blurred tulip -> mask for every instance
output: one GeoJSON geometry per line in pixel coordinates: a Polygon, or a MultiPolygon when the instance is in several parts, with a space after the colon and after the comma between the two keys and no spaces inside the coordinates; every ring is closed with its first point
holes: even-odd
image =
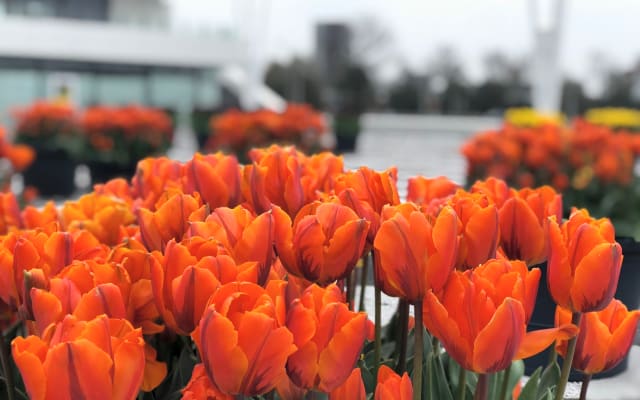
{"type": "Polygon", "coordinates": [[[278,324],[277,307],[279,300],[270,295],[269,288],[265,289],[255,284],[237,282],[222,286],[210,299],[210,304],[204,313],[198,327],[192,334],[197,346],[208,377],[224,394],[254,396],[270,392],[284,376],[286,359],[296,350],[291,332],[285,327],[278,324]]]}
{"type": "Polygon", "coordinates": [[[367,395],[362,378],[360,368],[355,368],[344,383],[329,393],[329,400],[367,400],[367,395]]]}
{"type": "Polygon", "coordinates": [[[10,230],[22,228],[23,224],[17,199],[14,193],[10,192],[6,193],[0,193],[0,234],[4,235],[8,233],[10,230]]]}
{"type": "Polygon", "coordinates": [[[585,209],[573,211],[569,219],[560,226],[554,217],[549,218],[546,226],[549,238],[548,282],[550,292],[555,302],[560,306],[575,312],[587,312],[603,310],[613,298],[617,287],[623,257],[621,246],[615,242],[615,235],[613,226],[608,219],[593,219],[585,209]]]}
{"type": "Polygon", "coordinates": [[[392,399],[401,400],[411,400],[413,397],[413,388],[411,380],[406,372],[401,376],[395,373],[392,369],[385,365],[382,365],[378,371],[377,386],[376,385],[374,400],[388,400],[392,399]]]}
{"type": "Polygon", "coordinates": [[[366,313],[357,313],[350,311],[339,288],[334,284],[324,288],[314,285],[307,288],[300,297],[291,304],[287,316],[287,326],[292,332],[297,350],[289,357],[286,367],[289,377],[300,388],[330,392],[342,385],[352,371],[359,357],[366,335],[366,313]]]}
{"type": "Polygon", "coordinates": [[[336,203],[323,203],[315,202],[304,207],[298,214],[292,226],[291,220],[287,214],[278,207],[274,207],[273,212],[276,228],[275,243],[278,254],[287,271],[292,274],[323,286],[345,277],[352,271],[362,254],[370,222],[359,218],[354,211],[347,207],[336,203]]]}
{"type": "MultiPolygon", "coordinates": [[[[634,341],[640,315],[640,310],[628,311],[625,305],[615,298],[603,311],[584,313],[581,319],[574,358],[572,367],[587,374],[594,374],[606,371],[618,365],[628,353],[634,341]]],[[[565,324],[570,322],[572,318],[571,311],[558,307],[556,311],[556,324],[565,324]]],[[[567,342],[563,341],[556,344],[556,349],[561,356],[565,357],[567,349],[567,342]]]]}
{"type": "Polygon", "coordinates": [[[443,176],[432,178],[427,178],[423,176],[416,176],[408,179],[407,200],[420,205],[426,205],[432,202],[432,201],[442,199],[452,195],[460,188],[460,185],[443,176]]]}
{"type": "Polygon", "coordinates": [[[394,207],[389,207],[385,210],[389,214],[382,223],[374,242],[374,247],[376,258],[376,284],[388,295],[401,298],[413,304],[422,300],[429,289],[440,291],[446,282],[450,273],[455,266],[458,244],[458,219],[454,211],[449,207],[444,208],[433,223],[429,222],[426,215],[409,203],[394,207]]]}
{"type": "Polygon", "coordinates": [[[540,352],[550,345],[555,340],[572,338],[577,332],[575,325],[562,325],[561,327],[530,332],[526,333],[526,325],[535,300],[540,272],[536,267],[529,271],[521,261],[491,260],[474,269],[463,272],[457,271],[453,272],[441,296],[436,296],[432,291],[425,296],[423,316],[427,329],[441,341],[447,353],[464,368],[477,373],[490,373],[500,371],[510,366],[513,360],[529,357],[540,352]]]}
{"type": "Polygon", "coordinates": [[[36,400],[73,400],[78,399],[131,400],[136,398],[142,383],[145,360],[143,338],[140,330],[135,330],[126,320],[116,319],[108,319],[105,315],[88,322],[78,321],[72,316],[67,316],[62,322],[51,326],[42,338],[36,336],[18,337],[12,342],[12,351],[14,359],[21,373],[30,398],[36,400]]]}
{"type": "Polygon", "coordinates": [[[91,193],[80,197],[77,201],[66,201],[61,212],[63,224],[68,231],[82,230],[85,229],[92,233],[96,238],[106,245],[113,246],[120,242],[125,234],[124,227],[135,222],[134,216],[127,204],[110,196],[102,195],[91,193]]]}

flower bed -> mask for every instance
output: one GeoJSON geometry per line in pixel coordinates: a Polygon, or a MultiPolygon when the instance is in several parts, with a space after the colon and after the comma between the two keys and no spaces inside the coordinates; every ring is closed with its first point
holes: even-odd
{"type": "MultiPolygon", "coordinates": [[[[591,123],[578,119],[570,126],[546,121],[536,125],[518,125],[507,122],[502,128],[477,134],[464,144],[462,151],[468,161],[467,184],[492,176],[503,179],[515,187],[550,185],[562,192],[567,204],[587,208],[597,217],[610,217],[621,235],[640,237],[640,209],[636,206],[640,201],[640,179],[634,169],[640,154],[640,136],[634,132],[591,123]]],[[[567,207],[565,215],[570,211],[567,207]]]]}
{"type": "Polygon", "coordinates": [[[378,173],[368,167],[345,171],[341,157],[326,152],[309,157],[288,146],[250,150],[251,164],[240,165],[235,157],[221,154],[196,155],[185,164],[164,158],[142,159],[132,180],[116,179],[95,187],[93,192],[57,208],[52,202],[41,208],[18,208],[12,193],[2,194],[0,256],[0,295],[5,336],[12,339],[10,361],[4,353],[3,382],[34,399],[222,398],[265,398],[298,399],[324,392],[332,399],[401,398],[505,398],[518,391],[524,399],[532,393],[561,393],[570,363],[564,363],[562,378],[555,360],[541,375],[538,370],[521,389],[517,383],[522,373],[521,359],[541,351],[557,340],[559,352],[589,375],[616,365],[628,351],[640,314],[612,299],[623,259],[610,222],[576,210],[568,221],[561,221],[562,198],[550,187],[516,191],[497,179],[478,182],[467,192],[445,178],[411,178],[407,202],[400,203],[394,167],[378,173]],[[563,307],[557,328],[526,333],[541,276],[537,265],[547,259],[551,296],[563,307]],[[368,318],[355,294],[356,282],[366,283],[368,274],[374,274],[377,305],[368,318]],[[400,299],[399,311],[385,328],[378,323],[380,292],[400,299]],[[10,372],[21,374],[24,387],[10,372]],[[408,316],[413,305],[415,319],[408,316]]]}
{"type": "Polygon", "coordinates": [[[208,151],[216,151],[221,150],[230,152],[243,159],[249,150],[255,147],[264,147],[274,144],[283,144],[295,145],[297,149],[307,154],[327,150],[325,136],[327,135],[326,124],[323,116],[308,105],[290,103],[282,113],[277,112],[266,109],[248,112],[233,109],[211,118],[209,123],[210,127],[210,136],[205,147],[208,151]]]}

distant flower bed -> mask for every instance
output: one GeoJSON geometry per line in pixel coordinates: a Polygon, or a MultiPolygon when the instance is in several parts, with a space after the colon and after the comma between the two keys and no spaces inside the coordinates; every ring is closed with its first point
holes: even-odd
{"type": "Polygon", "coordinates": [[[202,399],[275,398],[296,400],[321,394],[335,400],[486,398],[502,399],[524,393],[562,394],[571,364],[589,376],[617,365],[629,350],[640,315],[613,298],[621,269],[622,251],[609,220],[592,218],[586,210],[574,210],[569,219],[562,221],[562,197],[550,187],[516,190],[493,178],[475,183],[467,192],[446,178],[411,177],[406,202],[400,202],[395,168],[377,172],[365,166],[345,171],[342,158],[328,152],[307,156],[292,147],[273,146],[249,151],[250,163],[242,165],[230,154],[195,155],[185,163],[162,158],[143,159],[131,180],[117,179],[95,186],[94,191],[57,208],[52,201],[41,208],[19,207],[12,193],[0,195],[0,324],[4,338],[11,339],[11,357],[2,348],[3,387],[10,396],[47,400],[165,398],[202,399]],[[539,286],[545,285],[558,305],[557,326],[527,333],[539,286]],[[558,353],[567,359],[560,377],[555,359],[543,375],[539,369],[521,388],[522,360],[555,344],[558,353]],[[398,313],[384,329],[380,321],[380,292],[399,299],[398,313]],[[363,297],[355,298],[357,285],[363,294],[371,273],[375,284],[375,306],[366,313],[363,297]],[[542,267],[546,269],[548,281],[540,281],[542,267]]]}
{"type": "Polygon", "coordinates": [[[466,142],[461,150],[467,160],[467,184],[491,176],[503,179],[515,187],[550,185],[562,192],[569,203],[590,209],[595,215],[612,217],[620,232],[630,235],[640,235],[640,210],[636,205],[640,200],[640,182],[635,168],[640,152],[640,136],[631,131],[595,124],[578,118],[570,125],[540,121],[535,124],[517,124],[506,122],[501,129],[478,133],[466,142]]]}
{"type": "Polygon", "coordinates": [[[284,112],[276,112],[268,109],[246,112],[234,109],[210,118],[210,137],[206,145],[207,150],[212,151],[221,150],[231,152],[242,157],[253,147],[262,147],[274,144],[280,144],[295,145],[299,150],[309,154],[327,149],[323,137],[328,134],[326,124],[323,116],[308,105],[300,104],[288,104],[284,112]]]}
{"type": "Polygon", "coordinates": [[[123,165],[131,165],[148,156],[155,156],[164,154],[171,143],[173,136],[173,127],[170,117],[163,111],[153,108],[138,106],[112,107],[101,106],[95,106],[85,110],[81,118],[81,127],[86,140],[86,148],[85,159],[93,161],[111,162],[123,165]]]}

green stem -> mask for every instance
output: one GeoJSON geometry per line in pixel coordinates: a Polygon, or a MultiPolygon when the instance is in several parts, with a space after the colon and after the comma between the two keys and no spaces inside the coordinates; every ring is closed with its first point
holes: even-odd
{"type": "Polygon", "coordinates": [[[459,377],[458,382],[458,392],[456,398],[458,400],[465,400],[466,394],[466,381],[467,373],[466,369],[460,367],[459,377]]]}
{"type": "Polygon", "coordinates": [[[6,383],[7,399],[10,400],[15,400],[15,387],[14,383],[12,370],[10,364],[10,356],[7,350],[7,344],[5,341],[4,334],[0,331],[0,361],[2,365],[3,374],[6,380],[5,385],[6,383]]]}
{"type": "Polygon", "coordinates": [[[361,281],[360,279],[361,289],[359,299],[359,311],[365,311],[365,294],[366,290],[367,278],[369,262],[369,254],[365,254],[363,257],[363,265],[361,269],[361,281]]]}
{"type": "Polygon", "coordinates": [[[406,359],[408,335],[409,303],[405,300],[400,300],[398,309],[399,315],[399,339],[398,341],[400,345],[399,350],[399,358],[396,370],[397,373],[401,375],[405,372],[406,368],[406,359]]]}
{"type": "Polygon", "coordinates": [[[557,355],[558,355],[555,347],[555,343],[548,348],[551,350],[549,354],[548,365],[550,365],[556,362],[557,360],[557,355]]]}
{"type": "MultiPolygon", "coordinates": [[[[569,341],[567,350],[566,355],[563,361],[561,374],[556,393],[555,398],[557,400],[563,400],[564,394],[569,377],[574,356],[577,342],[577,335],[569,341]]],[[[579,312],[574,312],[572,315],[572,323],[579,327],[582,314],[579,312]]]]}
{"type": "Polygon", "coordinates": [[[511,369],[511,367],[508,367],[504,372],[503,377],[499,400],[507,400],[507,394],[511,369]]]}
{"type": "Polygon", "coordinates": [[[478,374],[478,379],[474,396],[474,400],[487,400],[488,396],[488,391],[489,387],[488,380],[488,375],[485,373],[481,374],[478,374]]]}
{"type": "Polygon", "coordinates": [[[422,393],[422,377],[424,344],[423,343],[423,330],[424,332],[422,313],[422,301],[418,301],[414,304],[415,318],[415,348],[413,376],[414,380],[414,400],[420,400],[422,393]]]}
{"type": "Polygon", "coordinates": [[[580,395],[579,400],[585,400],[588,398],[586,397],[589,384],[591,380],[592,376],[591,374],[584,374],[583,378],[580,395]]]}

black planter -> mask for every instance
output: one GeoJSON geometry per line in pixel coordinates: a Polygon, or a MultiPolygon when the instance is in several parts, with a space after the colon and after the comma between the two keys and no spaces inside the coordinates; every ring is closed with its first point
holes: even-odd
{"type": "Polygon", "coordinates": [[[115,178],[124,178],[128,180],[135,174],[137,163],[126,165],[114,163],[95,161],[87,162],[87,165],[90,171],[92,184],[103,183],[115,178]]]}
{"type": "Polygon", "coordinates": [[[71,158],[68,153],[62,150],[54,150],[36,149],[36,158],[32,164],[22,173],[25,187],[31,186],[36,188],[40,196],[46,197],[51,196],[59,196],[68,197],[75,191],[75,177],[76,163],[71,158]]]}
{"type": "MultiPolygon", "coordinates": [[[[617,237],[616,239],[622,247],[624,257],[617,289],[614,297],[624,303],[629,310],[638,309],[640,305],[640,243],[629,237],[617,237]]],[[[555,304],[549,292],[547,284],[546,263],[538,266],[542,271],[535,307],[527,329],[531,330],[546,329],[554,326],[555,320],[555,304]]],[[[541,353],[524,360],[526,375],[531,375],[538,367],[547,365],[552,349],[548,349],[541,353]]],[[[593,380],[615,376],[625,371],[628,367],[628,355],[615,367],[602,373],[593,375],[593,380]]],[[[570,380],[577,381],[582,379],[582,374],[578,371],[571,371],[570,380]]]]}
{"type": "Polygon", "coordinates": [[[336,116],[334,120],[333,127],[336,138],[336,150],[338,153],[351,152],[355,152],[357,140],[360,130],[359,116],[336,116]]]}

